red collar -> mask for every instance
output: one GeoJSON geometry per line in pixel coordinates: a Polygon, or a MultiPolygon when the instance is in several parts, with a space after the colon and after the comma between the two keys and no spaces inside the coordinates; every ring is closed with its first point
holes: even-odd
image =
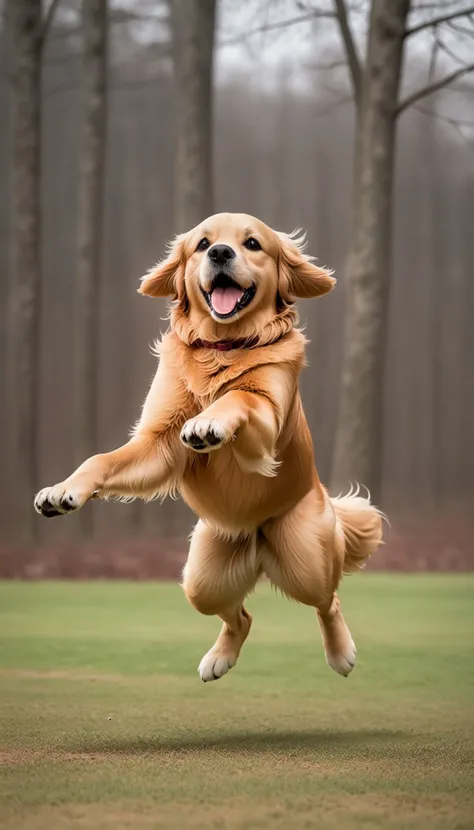
{"type": "Polygon", "coordinates": [[[228,351],[236,349],[249,348],[256,346],[259,338],[255,337],[250,339],[225,340],[217,341],[208,341],[200,339],[195,340],[191,345],[195,348],[213,349],[219,351],[228,351]]]}

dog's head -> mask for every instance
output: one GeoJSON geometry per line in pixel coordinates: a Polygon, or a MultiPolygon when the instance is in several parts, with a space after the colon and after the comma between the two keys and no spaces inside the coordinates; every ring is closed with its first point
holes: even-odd
{"type": "Polygon", "coordinates": [[[158,264],[143,278],[139,293],[150,296],[171,297],[176,301],[172,314],[172,325],[187,342],[198,337],[214,340],[225,338],[260,336],[267,325],[296,315],[292,311],[296,299],[322,296],[333,288],[335,281],[330,272],[317,266],[303,251],[304,237],[276,232],[254,217],[243,214],[223,214],[213,215],[188,233],[178,236],[170,247],[167,258],[158,264]]]}

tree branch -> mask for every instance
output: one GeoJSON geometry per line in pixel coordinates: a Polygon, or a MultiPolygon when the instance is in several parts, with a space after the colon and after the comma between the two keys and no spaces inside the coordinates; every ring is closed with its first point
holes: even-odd
{"type": "Polygon", "coordinates": [[[462,119],[452,118],[443,114],[429,110],[423,107],[417,106],[413,108],[418,112],[438,120],[442,121],[451,125],[455,124],[459,126],[463,126],[470,127],[474,128],[474,120],[466,120],[462,119]]]}
{"type": "Polygon", "coordinates": [[[329,71],[343,67],[347,67],[347,62],[346,58],[341,58],[330,62],[317,64],[319,63],[304,62],[303,65],[306,69],[313,71],[329,71]]]}
{"type": "Polygon", "coordinates": [[[331,62],[319,64],[315,64],[311,66],[312,69],[320,71],[328,71],[341,68],[347,66],[347,60],[344,58],[339,60],[335,60],[331,62]]]}
{"type": "Polygon", "coordinates": [[[40,43],[42,47],[46,39],[54,17],[57,8],[59,4],[60,0],[51,0],[44,19],[41,30],[40,37],[40,43]]]}
{"type": "Polygon", "coordinates": [[[429,66],[428,75],[428,83],[431,84],[434,82],[436,63],[438,55],[439,47],[439,41],[437,31],[437,27],[435,27],[434,36],[429,66]]]}
{"type": "Polygon", "coordinates": [[[469,37],[474,37],[474,30],[473,28],[469,29],[463,26],[457,25],[453,23],[450,22],[448,25],[450,29],[456,32],[457,33],[465,35],[469,37]]]}
{"type": "Polygon", "coordinates": [[[467,121],[450,118],[439,113],[428,110],[422,107],[414,106],[415,111],[430,117],[448,125],[450,127],[455,130],[458,136],[469,148],[472,146],[472,142],[468,140],[462,129],[464,127],[470,129],[474,128],[474,121],[467,121]]]}
{"type": "Polygon", "coordinates": [[[362,80],[362,75],[360,63],[347,15],[347,10],[345,0],[334,0],[334,4],[341,35],[346,52],[356,103],[360,100],[362,80]]]}
{"type": "Polygon", "coordinates": [[[405,30],[404,36],[405,38],[417,33],[428,28],[436,27],[441,24],[463,16],[469,15],[474,13],[474,6],[470,6],[462,10],[443,15],[412,27],[405,30]]]}
{"type": "Polygon", "coordinates": [[[331,12],[319,11],[316,10],[298,17],[279,21],[273,23],[261,25],[229,39],[221,41],[218,45],[219,47],[237,44],[257,34],[281,28],[285,28],[303,22],[320,18],[325,18],[334,19],[335,15],[331,12]]]}
{"type": "Polygon", "coordinates": [[[354,100],[352,95],[347,95],[318,110],[316,110],[315,114],[317,118],[331,114],[335,110],[344,105],[354,100]]]}
{"type": "Polygon", "coordinates": [[[438,44],[439,49],[441,50],[457,63],[463,66],[469,66],[469,64],[461,58],[446,45],[441,39],[437,33],[436,36],[436,40],[438,44]]]}
{"type": "Polygon", "coordinates": [[[429,84],[413,93],[400,102],[396,110],[396,116],[415,103],[419,100],[441,89],[458,78],[470,72],[474,71],[474,64],[463,67],[448,75],[436,82],[429,84]]]}

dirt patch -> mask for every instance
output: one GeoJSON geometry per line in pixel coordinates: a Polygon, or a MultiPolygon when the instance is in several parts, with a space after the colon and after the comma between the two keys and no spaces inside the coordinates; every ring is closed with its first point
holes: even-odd
{"type": "Polygon", "coordinates": [[[80,761],[94,762],[95,761],[103,761],[110,758],[109,753],[93,752],[69,752],[53,750],[41,751],[33,751],[28,749],[20,750],[14,750],[8,751],[0,751],[0,766],[17,766],[26,764],[41,763],[52,761],[66,762],[71,761],[75,762],[80,761]]]}
{"type": "Polygon", "coordinates": [[[76,671],[48,671],[44,672],[40,671],[19,669],[0,669],[0,676],[13,678],[26,679],[54,679],[76,681],[81,680],[91,682],[121,682],[125,679],[123,675],[93,674],[83,673],[76,671]]]}
{"type": "MultiPolygon", "coordinates": [[[[79,547],[68,544],[41,546],[25,551],[9,546],[0,546],[0,578],[29,579],[82,579],[179,580],[187,555],[188,543],[186,538],[156,539],[141,539],[135,537],[90,544],[79,547]]],[[[462,572],[474,571],[474,547],[472,543],[474,524],[466,518],[435,519],[431,517],[422,522],[392,521],[392,530],[386,530],[386,545],[375,554],[367,569],[380,570],[421,572],[425,571],[462,572]]]]}
{"type": "MultiPolygon", "coordinates": [[[[68,671],[62,670],[43,671],[24,669],[0,669],[0,677],[16,679],[35,680],[63,680],[76,683],[80,682],[91,683],[106,683],[135,686],[137,682],[136,676],[132,675],[125,675],[106,673],[97,674],[75,670],[68,671]]],[[[175,683],[175,678],[171,675],[155,674],[157,675],[144,675],[140,676],[140,685],[146,684],[162,686],[165,684],[170,684],[175,683]]]]}
{"type": "Polygon", "coordinates": [[[375,570],[418,572],[438,571],[443,572],[474,572],[474,548],[472,541],[474,530],[474,523],[466,517],[453,516],[448,518],[431,517],[421,521],[406,519],[402,521],[393,520],[391,529],[385,531],[385,545],[373,556],[368,565],[368,569],[375,570]]]}
{"type": "Polygon", "coordinates": [[[33,751],[29,749],[21,750],[14,749],[10,750],[4,750],[0,751],[0,766],[15,766],[32,763],[43,759],[46,757],[44,751],[33,751]]]}
{"type": "Polygon", "coordinates": [[[186,558],[187,550],[186,539],[146,540],[131,538],[78,546],[67,544],[46,545],[28,549],[21,549],[10,546],[0,546],[0,578],[36,580],[43,579],[110,579],[143,580],[151,579],[162,580],[179,580],[186,558]]]}
{"type": "Polygon", "coordinates": [[[155,804],[131,802],[120,807],[116,804],[46,806],[34,810],[22,810],[20,815],[6,817],[3,830],[50,830],[54,828],[76,828],[80,830],[122,830],[136,828],[151,830],[191,827],[201,830],[217,829],[242,830],[249,827],[262,829],[270,827],[282,830],[318,827],[335,829],[359,830],[363,826],[375,826],[393,829],[402,827],[431,828],[461,827],[462,818],[469,822],[469,805],[460,803],[454,796],[411,798],[404,793],[351,795],[342,792],[336,796],[318,793],[311,797],[296,797],[290,801],[274,797],[263,803],[257,803],[252,799],[226,799],[222,804],[204,803],[155,804]]]}

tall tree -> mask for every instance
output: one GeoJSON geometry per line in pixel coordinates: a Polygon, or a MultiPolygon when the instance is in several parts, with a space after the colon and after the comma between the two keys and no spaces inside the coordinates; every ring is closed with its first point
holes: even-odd
{"type": "MultiPolygon", "coordinates": [[[[98,385],[97,381],[99,293],[101,270],[101,255],[105,161],[107,45],[107,0],[83,0],[82,11],[83,58],[83,86],[84,102],[82,136],[79,164],[79,176],[76,291],[74,310],[75,320],[73,384],[74,440],[75,455],[78,463],[97,450],[98,400],[98,385]]],[[[86,534],[90,533],[92,526],[92,513],[84,513],[82,526],[86,534]]]]}
{"type": "Polygon", "coordinates": [[[473,7],[444,14],[410,28],[406,26],[411,0],[372,0],[365,61],[360,61],[349,22],[345,0],[333,0],[353,87],[357,113],[352,216],[352,239],[346,269],[346,314],[339,407],[331,481],[331,486],[338,490],[346,486],[349,480],[358,480],[367,485],[377,500],[380,496],[383,414],[382,410],[384,357],[386,336],[392,228],[393,182],[397,116],[424,97],[474,69],[474,65],[465,65],[399,101],[399,91],[404,47],[407,37],[474,11],[473,7]]]}
{"type": "Polygon", "coordinates": [[[346,312],[342,375],[331,485],[337,489],[344,488],[354,476],[371,488],[375,497],[379,498],[382,416],[382,383],[384,360],[384,331],[387,319],[395,139],[395,126],[406,20],[410,4],[409,0],[373,0],[365,64],[360,65],[349,28],[343,0],[335,0],[341,32],[346,48],[357,106],[357,118],[354,169],[352,240],[346,271],[346,312]]]}
{"type": "MultiPolygon", "coordinates": [[[[10,35],[10,121],[9,272],[7,367],[7,394],[9,414],[9,481],[15,483],[15,491],[21,494],[19,503],[29,506],[30,497],[38,486],[37,465],[38,379],[39,371],[40,267],[40,194],[41,182],[40,169],[41,147],[41,61],[42,49],[58,0],[51,2],[43,21],[41,0],[8,0],[6,7],[6,20],[10,35]]],[[[21,529],[20,535],[25,545],[35,540],[36,520],[28,508],[23,516],[14,516],[21,529]]]]}
{"type": "Polygon", "coordinates": [[[196,225],[212,212],[213,196],[212,167],[212,89],[214,39],[216,4],[215,0],[200,0],[194,3],[187,0],[172,0],[173,52],[177,106],[176,120],[177,134],[175,181],[175,231],[182,232],[196,225]]]}

